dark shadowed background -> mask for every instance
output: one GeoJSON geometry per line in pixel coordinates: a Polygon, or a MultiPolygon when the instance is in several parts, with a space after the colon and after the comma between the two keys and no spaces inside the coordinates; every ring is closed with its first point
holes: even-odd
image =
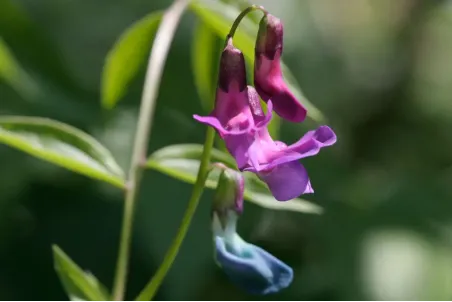
{"type": "MultiPolygon", "coordinates": [[[[297,300],[420,299],[449,300],[452,296],[452,2],[416,0],[267,0],[257,1],[285,23],[285,58],[308,98],[329,118],[329,125],[338,133],[338,144],[305,161],[316,193],[306,198],[324,207],[324,215],[274,212],[248,204],[240,224],[240,233],[246,240],[263,247],[293,267],[296,274],[290,289],[264,299],[297,300]]],[[[149,12],[167,7],[171,1],[111,0],[0,0],[0,36],[43,94],[33,93],[36,88],[0,79],[0,114],[29,115],[49,117],[83,129],[106,145],[124,168],[128,166],[145,68],[131,86],[127,95],[113,111],[102,110],[100,103],[100,79],[105,56],[123,30],[149,12]]],[[[82,267],[92,272],[110,288],[115,263],[123,198],[119,190],[36,159],[0,144],[0,300],[61,300],[66,296],[53,270],[51,244],[56,243],[82,267]]],[[[154,171],[146,171],[139,200],[133,242],[128,299],[133,298],[153,274],[175,234],[192,187],[154,171]]],[[[190,46],[195,16],[187,11],[177,32],[163,75],[150,146],[151,151],[174,143],[203,143],[204,126],[193,122],[192,113],[203,113],[193,80],[190,61],[190,46]]],[[[206,191],[184,245],[157,298],[168,300],[205,300],[263,299],[247,295],[232,286],[213,262],[209,215],[211,191],[206,191]]],[[[282,136],[285,141],[294,142],[311,126],[284,123],[282,136]]]]}

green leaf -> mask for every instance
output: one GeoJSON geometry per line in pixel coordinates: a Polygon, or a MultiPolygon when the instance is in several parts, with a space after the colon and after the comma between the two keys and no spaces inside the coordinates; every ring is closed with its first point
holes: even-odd
{"type": "Polygon", "coordinates": [[[4,41],[0,37],[0,78],[7,82],[16,92],[20,94],[25,98],[29,97],[35,94],[38,88],[37,85],[25,71],[20,65],[4,41]]]}
{"type": "MultiPolygon", "coordinates": [[[[164,147],[154,152],[147,161],[147,167],[168,175],[174,178],[190,183],[194,183],[196,179],[203,150],[203,146],[199,144],[180,144],[164,147]]],[[[232,168],[236,166],[235,161],[229,154],[213,149],[211,153],[211,162],[220,162],[232,168]]],[[[214,170],[208,175],[208,179],[206,181],[206,186],[212,188],[216,188],[217,180],[219,174],[219,170],[214,170]]]]}
{"type": "MultiPolygon", "coordinates": [[[[190,5],[190,9],[223,40],[229,32],[231,26],[236,18],[241,12],[233,6],[218,1],[208,0],[191,0],[190,5]]],[[[255,39],[258,29],[258,24],[252,22],[249,18],[245,18],[241,23],[239,28],[234,37],[234,45],[242,51],[249,65],[253,66],[254,62],[254,51],[255,39]]],[[[308,117],[319,123],[324,123],[325,118],[321,112],[311,103],[307,99],[303,94],[299,85],[286,65],[282,62],[282,70],[286,81],[289,87],[294,94],[308,110],[308,117]]]]}
{"type": "Polygon", "coordinates": [[[214,102],[217,76],[215,75],[221,51],[217,46],[217,35],[207,26],[202,22],[198,22],[196,25],[192,41],[192,67],[195,85],[201,100],[201,103],[205,111],[209,111],[212,109],[214,102]]]}
{"type": "MultiPolygon", "coordinates": [[[[194,184],[198,173],[203,145],[189,144],[191,145],[175,145],[163,148],[157,151],[151,155],[147,162],[147,167],[165,174],[172,177],[190,184],[194,184]]],[[[262,207],[274,210],[285,210],[306,213],[319,214],[322,212],[322,208],[310,202],[299,198],[284,202],[277,201],[271,194],[265,184],[257,178],[253,173],[244,172],[245,180],[245,199],[262,207]]],[[[215,149],[212,152],[212,162],[221,162],[228,166],[235,167],[234,161],[230,155],[215,149]]],[[[216,188],[220,170],[215,168],[209,175],[205,185],[207,188],[214,189],[216,188]]]]}
{"type": "Polygon", "coordinates": [[[0,118],[0,143],[13,147],[36,157],[47,161],[84,175],[107,182],[119,187],[123,188],[124,184],[123,173],[108,150],[93,138],[87,134],[75,128],[63,123],[44,118],[19,116],[4,116],[0,118]]]}
{"type": "MultiPolygon", "coordinates": [[[[147,167],[160,172],[174,178],[190,184],[194,184],[196,180],[199,168],[200,162],[199,160],[191,159],[177,159],[179,158],[162,159],[156,160],[151,157],[147,162],[147,167]]],[[[217,181],[219,174],[219,170],[215,169],[210,172],[206,181],[205,186],[212,189],[215,189],[217,185],[217,181]]]]}
{"type": "Polygon", "coordinates": [[[163,13],[159,11],[150,14],[133,24],[124,32],[121,35],[113,47],[108,53],[102,75],[102,105],[106,108],[110,109],[114,107],[120,99],[124,96],[129,85],[144,64],[149,53],[154,36],[161,19],[163,13]]]}
{"type": "Polygon", "coordinates": [[[62,251],[57,245],[53,245],[54,267],[65,290],[69,297],[73,301],[105,301],[110,300],[109,295],[105,287],[99,282],[95,276],[88,272],[83,271],[76,263],[71,260],[69,256],[62,251]]]}
{"type": "MultiPolygon", "coordinates": [[[[203,145],[197,144],[177,144],[164,147],[156,151],[152,154],[151,158],[158,161],[168,159],[194,159],[198,160],[201,158],[203,150],[203,145]]],[[[227,153],[220,151],[214,148],[211,153],[211,162],[221,162],[225,164],[230,167],[236,167],[235,161],[233,157],[227,153]]]]}

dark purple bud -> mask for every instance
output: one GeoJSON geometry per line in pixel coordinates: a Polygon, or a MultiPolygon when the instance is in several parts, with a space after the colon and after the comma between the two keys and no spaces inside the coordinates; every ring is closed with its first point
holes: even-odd
{"type": "Polygon", "coordinates": [[[244,57],[241,51],[233,46],[232,38],[228,38],[227,44],[222,53],[220,61],[219,78],[219,86],[223,91],[228,92],[231,90],[243,91],[247,85],[245,63],[244,57]]]}
{"type": "Polygon", "coordinates": [[[262,18],[259,25],[259,29],[256,44],[255,51],[257,55],[263,54],[269,59],[273,60],[275,56],[277,51],[282,52],[283,48],[283,25],[280,19],[277,18],[272,15],[268,14],[262,18]]]}

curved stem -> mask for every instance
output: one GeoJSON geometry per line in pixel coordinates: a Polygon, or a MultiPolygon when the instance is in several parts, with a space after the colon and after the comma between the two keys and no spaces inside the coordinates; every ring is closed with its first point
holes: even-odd
{"type": "Polygon", "coordinates": [[[178,253],[189,228],[193,216],[195,212],[204,188],[204,184],[211,169],[210,164],[210,154],[213,146],[215,135],[214,128],[208,127],[201,160],[201,161],[196,181],[187,208],[185,212],[180,226],[178,232],[166,254],[164,259],[157,272],[154,276],[141,292],[135,301],[147,301],[152,300],[172,265],[178,253]]]}
{"type": "Polygon", "coordinates": [[[127,186],[126,187],[125,200],[118,256],[115,275],[112,295],[114,300],[120,301],[124,299],[128,267],[135,203],[141,179],[143,168],[146,157],[154,110],[162,73],[171,42],[176,28],[183,12],[188,3],[188,0],[175,0],[172,6],[165,12],[154,40],[152,49],[149,58],[138,121],[133,150],[127,186]]]}
{"type": "Polygon", "coordinates": [[[263,6],[255,5],[251,5],[241,12],[232,25],[228,36],[232,38],[234,35],[240,23],[245,16],[249,13],[255,10],[261,10],[266,16],[268,13],[268,11],[264,9],[264,7],[263,6]]]}

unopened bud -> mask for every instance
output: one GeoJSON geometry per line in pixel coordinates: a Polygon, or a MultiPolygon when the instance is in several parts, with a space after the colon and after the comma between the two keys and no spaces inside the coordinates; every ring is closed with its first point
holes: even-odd
{"type": "Polygon", "coordinates": [[[243,211],[244,181],[242,174],[239,172],[225,167],[219,177],[218,183],[213,200],[212,209],[215,227],[213,228],[222,233],[228,226],[232,226],[235,231],[235,224],[238,217],[243,211]]]}
{"type": "Polygon", "coordinates": [[[226,210],[232,210],[238,214],[241,214],[243,210],[244,181],[242,173],[226,167],[222,171],[219,177],[218,183],[214,197],[213,202],[213,211],[220,212],[226,210]]]}
{"type": "Polygon", "coordinates": [[[220,61],[219,78],[219,86],[223,91],[227,92],[231,89],[237,89],[238,91],[242,91],[247,87],[246,73],[245,62],[244,57],[241,51],[235,47],[232,42],[232,38],[229,37],[227,43],[227,44],[222,53],[220,61]]]}
{"type": "Polygon", "coordinates": [[[264,55],[269,59],[273,60],[277,51],[282,52],[283,46],[283,25],[280,19],[270,14],[266,14],[261,20],[259,25],[259,29],[256,41],[255,49],[256,55],[264,55]]]}

